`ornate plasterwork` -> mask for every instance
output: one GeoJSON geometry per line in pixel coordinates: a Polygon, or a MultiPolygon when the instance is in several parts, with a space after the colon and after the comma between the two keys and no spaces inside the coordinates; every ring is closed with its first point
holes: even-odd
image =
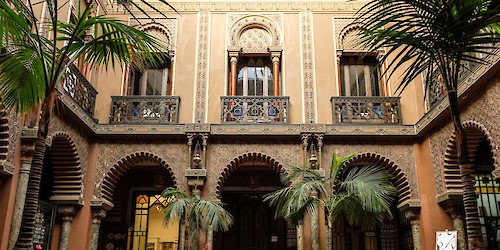
{"type": "Polygon", "coordinates": [[[232,141],[225,141],[225,143],[215,142],[208,147],[207,182],[205,188],[209,190],[209,194],[211,198],[217,198],[217,187],[219,183],[228,170],[228,168],[234,160],[248,154],[264,156],[266,160],[268,158],[274,160],[271,162],[279,162],[279,165],[286,167],[292,165],[300,165],[301,146],[299,143],[295,144],[290,144],[285,141],[272,140],[273,143],[267,140],[248,142],[237,140],[232,141]]]}
{"type": "Polygon", "coordinates": [[[207,96],[208,88],[208,74],[209,66],[208,68],[209,52],[209,31],[210,15],[209,11],[203,10],[198,13],[198,29],[196,66],[195,75],[195,88],[194,107],[195,113],[193,122],[202,123],[206,123],[207,96]]]}
{"type": "MultiPolygon", "coordinates": [[[[67,139],[71,141],[75,148],[79,158],[79,165],[81,169],[81,176],[82,180],[85,180],[85,176],[87,172],[88,156],[89,149],[90,145],[87,137],[83,135],[83,133],[67,122],[54,115],[53,115],[50,122],[49,126],[49,133],[48,140],[53,140],[57,136],[61,135],[65,135],[67,139]]],[[[83,193],[85,182],[82,182],[81,188],[83,193]]]]}
{"type": "Polygon", "coordinates": [[[233,171],[240,167],[242,163],[249,162],[259,162],[263,164],[268,165],[270,169],[273,169],[276,173],[280,173],[284,169],[282,165],[277,161],[271,157],[267,155],[261,153],[257,153],[253,152],[254,153],[248,153],[240,156],[234,159],[225,167],[221,177],[219,177],[217,184],[216,191],[218,199],[221,197],[221,193],[225,182],[233,171]]]}
{"type": "Polygon", "coordinates": [[[159,41],[169,49],[169,52],[175,51],[176,46],[177,30],[178,22],[177,18],[155,18],[153,22],[150,18],[139,18],[135,19],[131,18],[129,21],[129,26],[137,26],[141,30],[159,39],[159,41]]]}
{"type": "MultiPolygon", "coordinates": [[[[339,13],[348,13],[353,14],[363,6],[365,2],[343,2],[323,1],[293,2],[295,1],[285,2],[264,1],[260,2],[232,2],[174,2],[168,1],[178,12],[196,12],[200,10],[208,10],[212,12],[223,12],[246,11],[272,11],[297,12],[305,9],[309,9],[315,12],[325,12],[330,13],[334,12],[339,13]]],[[[125,9],[121,5],[107,4],[108,13],[124,13],[125,9]]],[[[168,6],[160,2],[153,3],[149,2],[154,7],[163,12],[175,12],[168,6]]],[[[154,11],[148,6],[141,2],[136,3],[141,9],[148,10],[154,11]]],[[[132,12],[139,13],[138,9],[130,5],[132,12]]]]}
{"type": "Polygon", "coordinates": [[[121,140],[119,141],[105,141],[100,144],[97,162],[96,181],[96,186],[94,194],[94,199],[101,199],[104,177],[111,173],[112,169],[116,169],[117,164],[127,159],[134,158],[131,167],[134,162],[140,162],[140,159],[148,159],[162,164],[171,173],[177,188],[184,190],[186,186],[185,182],[180,177],[184,175],[184,171],[187,165],[186,152],[186,143],[170,142],[166,140],[159,141],[155,140],[139,141],[130,142],[130,141],[121,140]]]}
{"type": "Polygon", "coordinates": [[[358,51],[356,44],[358,36],[357,32],[359,28],[359,24],[354,23],[355,18],[349,17],[334,17],[333,21],[334,23],[335,38],[337,39],[336,44],[336,50],[358,51]]]}
{"type": "Polygon", "coordinates": [[[2,169],[10,174],[12,174],[14,170],[14,166],[15,152],[16,143],[18,139],[20,131],[20,123],[16,112],[10,111],[6,115],[7,120],[8,132],[9,137],[8,138],[8,142],[5,162],[1,163],[0,169],[4,168],[2,169]]]}
{"type": "Polygon", "coordinates": [[[232,13],[227,14],[228,36],[229,34],[228,47],[233,49],[240,48],[242,53],[269,53],[269,48],[276,48],[282,46],[282,15],[274,13],[262,13],[249,15],[246,13],[232,13]]]}
{"type": "MultiPolygon", "coordinates": [[[[410,190],[410,196],[405,196],[405,200],[400,200],[400,204],[406,201],[415,201],[420,199],[415,164],[415,158],[412,144],[387,145],[375,144],[324,144],[323,149],[322,158],[324,163],[328,163],[332,161],[332,156],[334,152],[338,155],[346,155],[352,152],[359,152],[358,156],[371,156],[366,159],[376,159],[376,163],[382,163],[386,162],[391,163],[391,168],[396,167],[392,173],[394,178],[395,175],[403,174],[410,190]]],[[[403,180],[401,175],[398,180],[403,180]]]]}
{"type": "MultiPolygon", "coordinates": [[[[498,122],[500,119],[500,109],[494,107],[498,107],[498,96],[500,96],[500,75],[498,74],[492,78],[491,82],[484,87],[479,94],[475,96],[475,100],[462,109],[461,116],[462,120],[465,120],[464,125],[470,124],[480,124],[481,129],[488,140],[491,147],[495,169],[500,169],[498,155],[500,140],[500,136],[498,132],[498,122]]],[[[430,149],[433,161],[437,191],[437,195],[444,195],[447,191],[445,184],[444,166],[445,162],[446,151],[450,142],[449,140],[454,132],[452,122],[447,124],[429,136],[430,142],[430,149]]]]}
{"type": "Polygon", "coordinates": [[[67,132],[57,131],[46,138],[50,148],[46,151],[49,153],[53,170],[51,174],[53,179],[53,196],[49,199],[52,201],[61,204],[81,204],[83,201],[83,180],[81,163],[78,150],[71,137],[67,132]]]}
{"type": "Polygon", "coordinates": [[[315,85],[313,49],[313,35],[312,12],[307,10],[300,12],[300,25],[301,49],[302,57],[301,57],[303,68],[302,67],[303,81],[303,87],[304,115],[305,123],[315,123],[316,121],[315,85]]]}

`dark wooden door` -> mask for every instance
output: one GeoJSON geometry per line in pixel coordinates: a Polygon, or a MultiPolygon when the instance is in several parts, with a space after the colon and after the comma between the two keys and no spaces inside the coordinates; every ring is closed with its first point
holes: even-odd
{"type": "Polygon", "coordinates": [[[234,224],[229,231],[222,235],[222,245],[224,250],[232,250],[236,249],[243,250],[283,250],[287,249],[286,228],[286,222],[282,219],[274,219],[274,210],[262,201],[263,194],[235,193],[232,193],[223,195],[223,200],[231,214],[234,216],[234,224]]]}

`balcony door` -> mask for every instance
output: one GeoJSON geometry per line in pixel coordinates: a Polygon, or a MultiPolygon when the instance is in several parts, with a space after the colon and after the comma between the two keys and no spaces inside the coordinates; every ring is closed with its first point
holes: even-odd
{"type": "Polygon", "coordinates": [[[272,66],[270,59],[266,57],[248,58],[243,57],[240,60],[236,85],[236,96],[266,96],[273,95],[274,91],[273,79],[272,66]]]}
{"type": "Polygon", "coordinates": [[[164,96],[171,95],[170,68],[170,63],[168,62],[157,67],[145,69],[141,71],[134,71],[131,78],[132,84],[130,93],[133,95],[150,96],[164,96]]]}
{"type": "Polygon", "coordinates": [[[377,61],[374,56],[368,56],[364,57],[358,56],[342,56],[341,60],[340,69],[341,91],[341,96],[380,96],[381,94],[379,82],[379,75],[377,61]]]}

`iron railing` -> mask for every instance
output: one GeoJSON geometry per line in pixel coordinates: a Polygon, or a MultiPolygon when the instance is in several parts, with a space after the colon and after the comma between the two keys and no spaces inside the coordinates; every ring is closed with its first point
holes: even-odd
{"type": "Polygon", "coordinates": [[[112,102],[110,118],[110,124],[174,124],[178,123],[178,114],[180,97],[176,96],[112,96],[112,102]]]}
{"type": "Polygon", "coordinates": [[[70,65],[67,69],[64,77],[62,81],[62,87],[65,91],[86,113],[92,117],[94,112],[97,93],[98,93],[85,77],[78,69],[75,65],[70,65]]]}
{"type": "Polygon", "coordinates": [[[333,123],[336,124],[401,124],[400,107],[400,97],[332,97],[331,99],[333,110],[333,123]]]}
{"type": "Polygon", "coordinates": [[[221,122],[226,124],[231,123],[287,123],[288,121],[287,115],[289,102],[289,97],[281,96],[221,96],[222,112],[221,122]]]}

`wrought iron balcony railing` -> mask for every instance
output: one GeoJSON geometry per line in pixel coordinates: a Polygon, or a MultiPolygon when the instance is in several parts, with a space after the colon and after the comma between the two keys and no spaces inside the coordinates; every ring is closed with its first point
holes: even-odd
{"type": "Polygon", "coordinates": [[[287,116],[289,101],[289,97],[279,96],[221,96],[222,110],[221,124],[222,123],[287,123],[287,116]]]}
{"type": "Polygon", "coordinates": [[[178,123],[178,114],[180,97],[176,96],[112,96],[112,104],[110,118],[110,124],[174,124],[178,123]]]}
{"type": "Polygon", "coordinates": [[[332,97],[331,99],[333,110],[333,123],[336,124],[401,124],[400,107],[400,97],[332,97]]]}
{"type": "Polygon", "coordinates": [[[98,93],[85,77],[78,69],[75,65],[70,65],[66,71],[66,74],[62,82],[62,87],[67,94],[72,97],[72,98],[86,113],[92,117],[94,112],[97,93],[98,93]]]}

